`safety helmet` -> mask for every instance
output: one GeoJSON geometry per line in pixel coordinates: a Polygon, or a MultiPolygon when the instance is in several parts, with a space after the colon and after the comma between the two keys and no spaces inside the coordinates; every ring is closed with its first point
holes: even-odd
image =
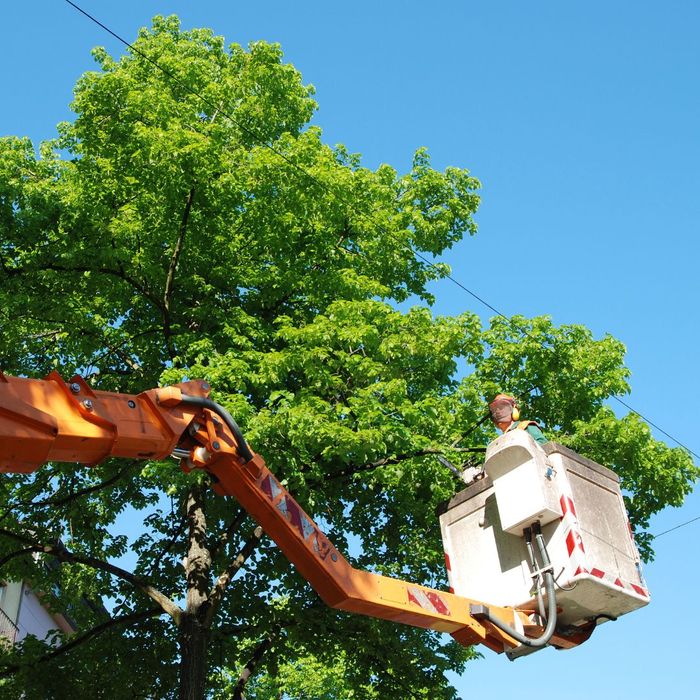
{"type": "Polygon", "coordinates": [[[495,423],[503,423],[518,420],[520,416],[515,398],[506,394],[497,394],[489,405],[489,409],[492,418],[495,423]]]}

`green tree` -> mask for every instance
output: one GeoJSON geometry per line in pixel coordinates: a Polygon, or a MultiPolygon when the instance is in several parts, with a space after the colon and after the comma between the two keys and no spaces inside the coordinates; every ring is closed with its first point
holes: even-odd
{"type": "MultiPolygon", "coordinates": [[[[635,418],[617,420],[602,403],[627,388],[622,345],[610,338],[595,340],[584,327],[555,328],[547,318],[496,320],[485,330],[474,313],[435,319],[426,285],[445,270],[415,257],[439,254],[475,230],[478,182],[462,169],[433,170],[425,150],[417,151],[410,172],[402,175],[386,164],[372,171],[341,146],[328,147],[310,121],[316,107],[312,90],[274,45],[228,46],[208,30],[182,31],[176,18],[157,18],[119,61],[96,49],[99,70],[83,75],[75,88],[75,121],[59,125],[57,138],[36,148],[25,138],[0,139],[0,368],[37,377],[57,367],[66,376],[79,371],[97,388],[133,392],[190,377],[205,378],[243,427],[248,440],[341,549],[361,549],[353,564],[435,586],[446,585],[435,507],[454,492],[455,483],[433,455],[462,456],[451,444],[484,412],[484,399],[498,389],[516,392],[531,416],[544,420],[552,436],[621,471],[634,524],[643,531],[651,512],[680,502],[698,473],[687,455],[656,442],[635,418]],[[402,313],[392,304],[415,297],[424,304],[402,313]],[[475,370],[460,378],[459,360],[475,370]]],[[[350,697],[455,698],[444,672],[461,671],[474,654],[434,633],[328,610],[235,503],[214,496],[205,478],[179,472],[174,463],[112,462],[91,469],[52,464],[32,475],[3,475],[0,544],[1,577],[26,580],[60,611],[69,610],[80,631],[56,650],[34,640],[2,652],[5,696],[48,697],[240,697],[247,684],[250,697],[350,697]]],[[[485,427],[472,437],[485,443],[494,433],[485,427]]]]}

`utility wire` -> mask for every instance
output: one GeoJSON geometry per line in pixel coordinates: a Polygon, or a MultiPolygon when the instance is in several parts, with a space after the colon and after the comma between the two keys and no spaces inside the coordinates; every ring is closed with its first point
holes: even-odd
{"type": "Polygon", "coordinates": [[[482,304],[504,319],[510,324],[512,325],[510,319],[503,313],[484,299],[471,290],[451,275],[446,273],[431,261],[419,252],[414,250],[413,253],[424,262],[438,271],[442,277],[447,279],[466,292],[482,304]]]}
{"type": "Polygon", "coordinates": [[[262,146],[268,149],[286,162],[300,173],[330,193],[335,194],[329,186],[321,181],[280,151],[276,149],[254,130],[242,123],[226,111],[221,110],[219,106],[192,88],[167,69],[94,17],[71,0],[65,0],[65,2],[96,24],[125,46],[148,62],[192,95],[214,110],[218,111],[235,125],[255,140],[262,146]]]}
{"type": "MultiPolygon", "coordinates": [[[[346,207],[360,218],[368,220],[370,215],[357,209],[340,193],[335,192],[328,184],[323,182],[269,143],[253,129],[243,124],[230,114],[192,88],[167,69],[94,17],[71,0],[64,1],[132,51],[140,56],[192,95],[208,106],[221,114],[261,145],[272,152],[305,177],[333,196],[337,197],[346,207]]],[[[451,275],[447,273],[419,252],[413,249],[412,253],[426,264],[436,270],[440,276],[447,279],[503,319],[515,330],[527,336],[543,348],[556,353],[555,349],[545,345],[526,330],[518,328],[506,315],[451,275]]],[[[696,458],[700,460],[700,455],[689,448],[679,440],[654,423],[614,394],[612,398],[696,458]]]]}
{"type": "Polygon", "coordinates": [[[638,416],[649,425],[656,429],[668,438],[673,441],[686,450],[690,454],[700,460],[700,456],[695,452],[686,446],[659,426],[633,408],[626,402],[616,396],[611,397],[630,411],[638,416]]]}
{"type": "Polygon", "coordinates": [[[700,520],[700,516],[697,517],[682,523],[672,528],[666,530],[660,533],[653,535],[654,539],[657,539],[663,535],[667,534],[671,532],[679,529],[699,520],[700,520]]]}
{"type": "MultiPolygon", "coordinates": [[[[484,299],[468,288],[453,276],[442,271],[434,263],[417,251],[413,251],[416,256],[430,266],[441,272],[442,276],[450,281],[502,318],[515,330],[528,337],[544,349],[556,354],[555,348],[543,344],[526,329],[517,328],[513,322],[503,313],[484,299]]],[[[626,402],[615,395],[609,397],[628,409],[632,413],[638,416],[645,422],[687,451],[691,455],[700,460],[700,456],[662,428],[639,412],[626,402]]]]}

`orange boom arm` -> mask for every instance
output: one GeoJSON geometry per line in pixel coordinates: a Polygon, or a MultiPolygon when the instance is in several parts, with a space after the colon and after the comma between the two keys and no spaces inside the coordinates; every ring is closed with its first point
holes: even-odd
{"type": "MultiPolygon", "coordinates": [[[[449,633],[463,645],[482,643],[500,653],[520,646],[519,642],[490,622],[482,612],[486,606],[474,600],[353,568],[265,465],[261,456],[251,452],[231,416],[208,399],[209,385],[199,380],[133,395],[92,390],[79,376],[65,383],[56,372],[41,380],[11,377],[0,373],[0,472],[32,472],[48,461],[75,462],[93,466],[109,456],[159,460],[175,453],[185,470],[202,469],[211,474],[217,494],[233,497],[256,520],[329,607],[449,633]]],[[[513,628],[528,630],[530,612],[488,605],[490,616],[513,628]]],[[[570,646],[578,642],[554,637],[553,645],[570,646]]]]}

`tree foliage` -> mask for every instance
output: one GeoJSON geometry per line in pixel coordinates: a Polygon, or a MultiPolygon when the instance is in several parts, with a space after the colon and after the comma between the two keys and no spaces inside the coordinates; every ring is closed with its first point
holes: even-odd
{"type": "MultiPolygon", "coordinates": [[[[312,90],[273,44],[228,45],[208,30],[182,31],[176,18],[157,18],[118,61],[96,49],[97,71],[85,74],[75,87],[75,121],[59,125],[57,138],[36,148],[27,138],[0,139],[0,368],[37,377],[59,366],[64,377],[80,371],[96,388],[133,392],[194,376],[208,380],[274,471],[356,565],[435,586],[446,585],[435,507],[455,492],[453,477],[433,457],[439,451],[459,462],[453,441],[482,416],[486,398],[500,390],[517,394],[527,416],[543,421],[550,436],[619,471],[628,496],[632,522],[642,535],[651,513],[681,502],[698,473],[687,454],[657,442],[634,415],[618,420],[605,405],[606,398],[628,390],[623,346],[611,337],[595,340],[583,326],[555,327],[548,318],[495,318],[486,329],[474,313],[434,318],[428,284],[445,269],[418,260],[414,252],[435,256],[473,232],[479,183],[463,169],[434,170],[423,148],[403,176],[386,164],[372,171],[342,146],[329,147],[310,120],[316,107],[312,90]],[[412,298],[423,303],[401,312],[394,304],[412,298]]],[[[239,574],[210,613],[204,634],[208,696],[234,697],[246,679],[249,697],[350,697],[455,698],[444,672],[461,670],[474,653],[434,633],[329,611],[235,503],[214,496],[204,478],[179,472],[173,463],[114,462],[91,469],[52,464],[32,475],[3,476],[0,546],[1,577],[25,580],[59,611],[69,611],[80,631],[54,651],[33,639],[3,654],[6,697],[91,697],[96,687],[110,688],[110,697],[176,697],[179,659],[188,653],[180,608],[202,620],[218,573],[239,574]],[[189,579],[198,552],[199,598],[189,579]]],[[[483,426],[469,438],[483,444],[495,434],[483,426]]]]}

